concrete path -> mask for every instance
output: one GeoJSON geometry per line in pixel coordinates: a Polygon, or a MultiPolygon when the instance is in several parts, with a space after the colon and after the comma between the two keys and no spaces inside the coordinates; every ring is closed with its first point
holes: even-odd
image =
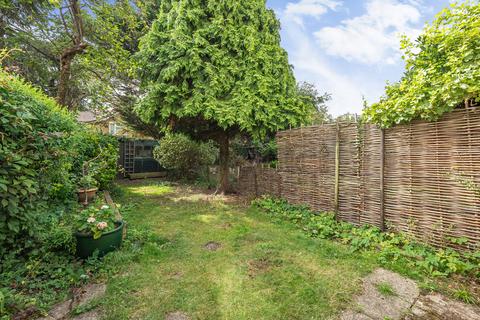
{"type": "Polygon", "coordinates": [[[86,320],[96,320],[101,318],[101,314],[97,309],[74,317],[70,316],[73,309],[79,307],[84,306],[95,300],[100,299],[103,297],[106,291],[106,285],[102,283],[92,283],[80,288],[73,290],[73,297],[70,299],[56,305],[50,310],[46,316],[36,320],[61,320],[65,319],[86,320]]]}

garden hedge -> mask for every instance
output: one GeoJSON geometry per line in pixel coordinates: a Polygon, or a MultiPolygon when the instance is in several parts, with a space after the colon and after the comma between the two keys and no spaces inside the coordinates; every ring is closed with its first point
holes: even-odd
{"type": "Polygon", "coordinates": [[[41,216],[53,206],[64,205],[75,200],[76,182],[81,171],[81,162],[98,154],[100,148],[109,149],[100,160],[104,168],[96,177],[101,186],[106,187],[115,178],[117,153],[116,141],[111,138],[90,131],[76,122],[75,115],[70,113],[38,90],[17,77],[0,70],[0,240],[0,257],[9,252],[24,253],[25,250],[38,246],[37,239],[41,238],[41,216]]]}

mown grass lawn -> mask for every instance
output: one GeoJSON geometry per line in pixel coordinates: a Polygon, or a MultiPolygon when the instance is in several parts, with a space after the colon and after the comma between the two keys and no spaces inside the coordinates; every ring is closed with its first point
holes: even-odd
{"type": "Polygon", "coordinates": [[[165,240],[147,244],[136,262],[123,266],[121,273],[110,279],[106,298],[102,304],[107,319],[164,319],[169,312],[181,311],[193,319],[326,319],[333,318],[349,305],[354,295],[360,290],[361,278],[374,269],[375,265],[374,259],[366,255],[352,254],[348,248],[333,242],[310,238],[291,224],[273,221],[255,209],[223,198],[210,196],[185,186],[170,186],[157,181],[133,182],[122,186],[124,194],[115,200],[122,204],[134,204],[129,215],[129,225],[149,229],[165,240]],[[215,251],[207,250],[204,245],[212,241],[222,245],[215,251]]]}

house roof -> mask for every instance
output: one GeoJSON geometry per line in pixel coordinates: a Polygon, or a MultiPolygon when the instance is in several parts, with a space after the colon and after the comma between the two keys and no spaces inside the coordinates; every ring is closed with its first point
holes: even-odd
{"type": "Polygon", "coordinates": [[[115,120],[117,114],[112,112],[108,113],[102,114],[95,113],[91,111],[80,111],[77,117],[77,121],[83,123],[101,123],[107,121],[115,120]]]}
{"type": "Polygon", "coordinates": [[[81,111],[78,113],[77,120],[82,123],[86,123],[95,122],[97,119],[94,113],[90,111],[81,111]]]}

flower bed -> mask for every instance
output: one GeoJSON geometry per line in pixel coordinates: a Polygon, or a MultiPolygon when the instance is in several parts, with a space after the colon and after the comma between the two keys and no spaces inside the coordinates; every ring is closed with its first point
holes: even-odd
{"type": "MultiPolygon", "coordinates": [[[[378,252],[379,262],[383,265],[394,268],[400,265],[412,276],[417,276],[424,274],[431,276],[448,276],[454,274],[458,274],[478,279],[480,275],[480,251],[472,252],[459,252],[452,248],[435,248],[418,242],[410,236],[404,233],[382,232],[379,228],[371,226],[357,227],[349,223],[337,221],[333,213],[320,213],[312,211],[306,206],[289,204],[286,200],[264,197],[253,202],[254,205],[266,211],[269,215],[293,222],[313,237],[337,240],[351,246],[353,251],[366,251],[373,250],[378,252]]],[[[459,238],[450,238],[452,245],[459,244],[465,239],[459,238]]]]}

